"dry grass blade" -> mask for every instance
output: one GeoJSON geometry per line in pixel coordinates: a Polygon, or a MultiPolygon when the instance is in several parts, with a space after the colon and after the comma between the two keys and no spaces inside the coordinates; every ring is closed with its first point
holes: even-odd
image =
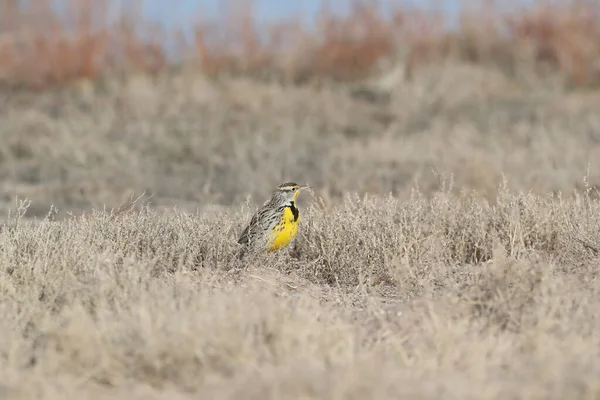
{"type": "MultiPolygon", "coordinates": [[[[140,196],[133,200],[133,194],[131,195],[129,200],[120,204],[116,207],[111,209],[110,214],[110,218],[111,220],[123,215],[125,215],[129,213],[135,209],[141,199],[146,196],[146,192],[143,192],[140,196]]],[[[143,204],[147,205],[149,201],[153,196],[152,195],[143,200],[143,204]]]]}
{"type": "Polygon", "coordinates": [[[600,249],[597,247],[586,241],[579,238],[575,238],[575,240],[576,240],[583,245],[583,247],[594,252],[595,254],[599,254],[600,253],[600,249]]]}

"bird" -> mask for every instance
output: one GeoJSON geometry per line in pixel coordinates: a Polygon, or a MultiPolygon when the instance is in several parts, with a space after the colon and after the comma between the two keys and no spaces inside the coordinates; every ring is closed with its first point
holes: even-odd
{"type": "Polygon", "coordinates": [[[307,185],[302,186],[294,182],[287,182],[277,186],[277,187],[272,193],[271,199],[264,204],[252,217],[249,223],[239,236],[238,243],[244,246],[244,249],[259,249],[270,253],[280,250],[286,247],[293,241],[297,234],[300,220],[300,212],[296,205],[296,201],[301,191],[311,187],[307,185]]]}

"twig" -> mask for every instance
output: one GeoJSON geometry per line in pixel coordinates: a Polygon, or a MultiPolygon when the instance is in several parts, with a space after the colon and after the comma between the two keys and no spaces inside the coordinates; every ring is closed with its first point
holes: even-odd
{"type": "Polygon", "coordinates": [[[272,282],[258,276],[250,274],[247,275],[257,280],[261,281],[265,283],[267,283],[273,286],[276,286],[276,284],[272,282]]]}
{"type": "MultiPolygon", "coordinates": [[[[132,210],[136,204],[142,197],[146,195],[146,194],[145,190],[139,197],[134,200],[131,200],[127,203],[119,205],[117,208],[112,210],[111,214],[110,219],[113,219],[120,215],[128,212],[132,210]]],[[[151,199],[153,196],[152,194],[147,200],[151,199]]],[[[133,193],[132,196],[130,197],[133,197],[133,193]]]]}
{"type": "Polygon", "coordinates": [[[600,253],[600,249],[599,249],[588,242],[585,241],[576,237],[575,240],[576,240],[582,244],[584,248],[588,249],[592,251],[596,254],[600,253]]]}
{"type": "MultiPolygon", "coordinates": [[[[273,286],[277,286],[277,284],[260,277],[255,275],[249,274],[247,275],[255,279],[269,284],[273,286]]],[[[285,282],[281,282],[290,289],[295,290],[296,290],[299,288],[297,287],[285,282]]]]}

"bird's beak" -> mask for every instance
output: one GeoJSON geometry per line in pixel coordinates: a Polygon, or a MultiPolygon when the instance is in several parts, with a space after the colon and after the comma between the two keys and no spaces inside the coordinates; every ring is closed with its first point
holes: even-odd
{"type": "Polygon", "coordinates": [[[298,197],[301,191],[305,189],[309,189],[309,193],[312,193],[311,189],[313,188],[309,185],[303,185],[299,187],[296,193],[296,197],[298,197]]]}

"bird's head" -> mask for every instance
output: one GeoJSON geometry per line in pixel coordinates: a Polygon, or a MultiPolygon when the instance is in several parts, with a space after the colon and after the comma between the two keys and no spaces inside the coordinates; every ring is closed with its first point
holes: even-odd
{"type": "Polygon", "coordinates": [[[274,192],[274,196],[277,196],[277,198],[281,199],[281,202],[284,203],[296,201],[301,191],[310,187],[311,186],[305,185],[303,186],[293,182],[288,182],[282,184],[278,186],[274,192]]]}

